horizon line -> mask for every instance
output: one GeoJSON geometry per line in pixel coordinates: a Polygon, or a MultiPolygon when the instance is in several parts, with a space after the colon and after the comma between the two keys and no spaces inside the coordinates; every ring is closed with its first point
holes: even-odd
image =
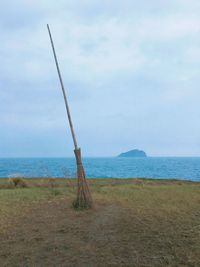
{"type": "MultiPolygon", "coordinates": [[[[155,155],[144,157],[119,157],[118,155],[116,156],[90,156],[86,155],[88,156],[83,156],[83,158],[199,158],[200,156],[200,155],[182,155],[184,156],[176,155],[155,155]]],[[[76,157],[72,155],[70,156],[8,156],[4,157],[0,156],[0,159],[19,159],[24,158],[22,159],[29,158],[74,158],[76,157]]]]}

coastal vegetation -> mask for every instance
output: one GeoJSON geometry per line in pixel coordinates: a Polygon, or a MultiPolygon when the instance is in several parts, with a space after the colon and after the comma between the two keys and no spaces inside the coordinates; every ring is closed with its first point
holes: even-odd
{"type": "Polygon", "coordinates": [[[37,179],[24,179],[16,184],[10,179],[0,179],[0,266],[137,266],[199,266],[200,260],[200,183],[173,180],[117,179],[88,179],[95,205],[93,209],[84,211],[75,211],[71,205],[76,193],[76,179],[37,179]]]}

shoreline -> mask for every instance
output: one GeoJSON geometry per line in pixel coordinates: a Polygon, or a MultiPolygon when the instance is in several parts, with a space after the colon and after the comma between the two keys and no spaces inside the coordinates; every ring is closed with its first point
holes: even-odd
{"type": "MultiPolygon", "coordinates": [[[[107,185],[134,185],[138,186],[151,185],[157,186],[164,185],[168,186],[185,185],[200,185],[200,181],[183,180],[175,179],[164,179],[144,178],[87,178],[88,184],[91,186],[97,186],[102,184],[107,185]]],[[[48,187],[48,183],[50,188],[52,186],[58,187],[60,187],[71,186],[76,187],[77,183],[77,178],[68,178],[62,177],[64,178],[48,177],[33,177],[29,178],[25,177],[10,177],[8,178],[0,178],[0,189],[13,188],[12,184],[15,179],[18,179],[25,182],[26,184],[25,188],[26,187],[48,187]]]]}

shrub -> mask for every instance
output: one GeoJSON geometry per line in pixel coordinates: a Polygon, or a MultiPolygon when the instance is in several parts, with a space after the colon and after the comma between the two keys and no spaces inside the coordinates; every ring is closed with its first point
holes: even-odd
{"type": "Polygon", "coordinates": [[[57,184],[56,178],[49,178],[48,181],[49,186],[52,188],[58,187],[58,182],[57,184]]]}
{"type": "Polygon", "coordinates": [[[14,187],[16,187],[23,188],[28,187],[26,182],[23,178],[19,177],[14,178],[10,179],[10,183],[14,185],[14,187]]]}
{"type": "Polygon", "coordinates": [[[74,200],[72,204],[72,208],[78,211],[90,209],[91,207],[91,205],[85,202],[78,203],[80,202],[78,200],[74,200]]]}

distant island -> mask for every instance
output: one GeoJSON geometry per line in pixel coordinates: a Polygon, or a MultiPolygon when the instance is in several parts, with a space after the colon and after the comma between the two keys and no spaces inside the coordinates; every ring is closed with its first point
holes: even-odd
{"type": "Polygon", "coordinates": [[[120,157],[147,157],[146,153],[144,151],[136,149],[132,150],[131,150],[127,152],[122,153],[119,155],[117,156],[120,157]]]}

